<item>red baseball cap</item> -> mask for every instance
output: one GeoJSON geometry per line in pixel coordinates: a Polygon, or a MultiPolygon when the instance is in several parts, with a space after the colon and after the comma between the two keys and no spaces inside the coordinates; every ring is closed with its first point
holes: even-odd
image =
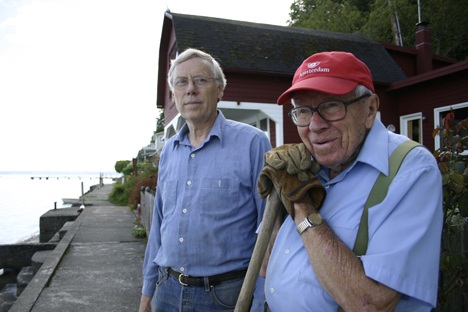
{"type": "Polygon", "coordinates": [[[292,82],[292,86],[287,90],[278,98],[277,102],[279,105],[289,103],[294,92],[300,90],[312,90],[330,94],[342,95],[351,92],[360,83],[375,93],[371,73],[368,67],[351,53],[334,51],[335,52],[323,52],[314,54],[306,59],[296,71],[292,82]]]}

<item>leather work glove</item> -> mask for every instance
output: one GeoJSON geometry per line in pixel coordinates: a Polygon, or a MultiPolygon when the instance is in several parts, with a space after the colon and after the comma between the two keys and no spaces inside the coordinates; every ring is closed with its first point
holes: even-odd
{"type": "Polygon", "coordinates": [[[308,194],[314,206],[317,210],[322,206],[326,193],[320,182],[315,175],[319,170],[319,166],[316,162],[311,160],[311,155],[303,143],[299,144],[287,144],[273,149],[266,153],[264,157],[265,164],[259,176],[257,188],[260,196],[264,198],[268,196],[274,187],[287,211],[294,220],[294,207],[293,203],[300,200],[306,194],[308,194]]]}
{"type": "Polygon", "coordinates": [[[298,179],[302,181],[306,179],[305,172],[309,170],[316,175],[320,169],[319,164],[311,159],[311,154],[303,143],[298,144],[285,144],[270,150],[265,154],[264,159],[265,163],[271,166],[275,169],[285,169],[290,175],[296,174],[298,175],[298,179]]]}

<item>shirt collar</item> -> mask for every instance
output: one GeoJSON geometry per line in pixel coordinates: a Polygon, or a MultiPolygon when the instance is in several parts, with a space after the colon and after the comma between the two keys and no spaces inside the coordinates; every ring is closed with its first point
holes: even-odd
{"type": "MultiPolygon", "coordinates": [[[[221,111],[217,109],[217,117],[209,134],[207,138],[202,146],[207,142],[211,140],[211,138],[218,138],[222,147],[223,139],[223,130],[227,120],[221,111]]],[[[177,145],[182,144],[190,145],[188,134],[189,134],[189,129],[186,123],[185,123],[180,130],[176,135],[173,144],[173,149],[175,149],[177,145]]]]}
{"type": "Polygon", "coordinates": [[[357,159],[357,161],[367,164],[375,168],[379,171],[387,175],[389,170],[389,148],[388,144],[389,140],[389,134],[387,130],[380,120],[375,119],[372,127],[364,143],[361,151],[357,159]]]}

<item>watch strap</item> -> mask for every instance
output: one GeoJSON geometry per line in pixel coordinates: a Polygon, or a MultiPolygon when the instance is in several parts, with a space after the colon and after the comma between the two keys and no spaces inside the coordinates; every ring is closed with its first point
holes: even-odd
{"type": "Polygon", "coordinates": [[[303,232],[309,228],[313,226],[310,222],[307,217],[304,220],[297,225],[297,228],[296,228],[299,234],[302,235],[303,232]]]}

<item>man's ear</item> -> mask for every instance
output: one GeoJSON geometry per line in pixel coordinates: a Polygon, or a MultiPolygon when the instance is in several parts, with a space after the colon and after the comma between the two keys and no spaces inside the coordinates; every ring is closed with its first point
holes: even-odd
{"type": "Polygon", "coordinates": [[[373,123],[379,109],[380,103],[380,101],[378,95],[374,94],[370,97],[369,101],[368,114],[366,122],[366,128],[369,129],[372,127],[373,123]]]}
{"type": "Polygon", "coordinates": [[[221,89],[221,87],[219,87],[218,96],[218,102],[221,100],[224,95],[224,90],[221,89]]]}

